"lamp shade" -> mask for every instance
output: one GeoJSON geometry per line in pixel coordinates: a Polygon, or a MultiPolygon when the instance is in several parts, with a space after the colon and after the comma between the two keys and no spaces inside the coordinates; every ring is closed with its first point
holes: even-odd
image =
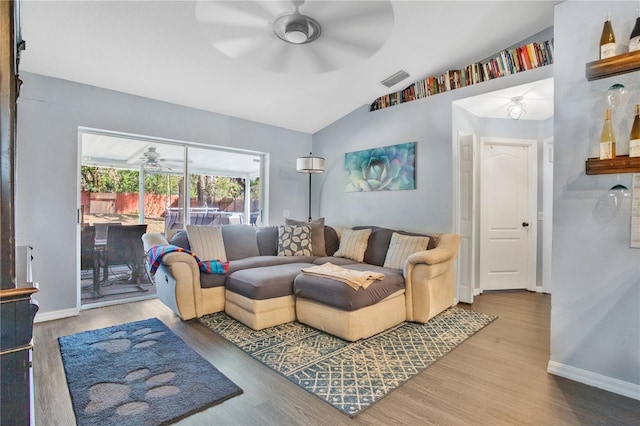
{"type": "Polygon", "coordinates": [[[308,174],[317,173],[321,173],[325,172],[325,158],[310,155],[306,157],[301,157],[296,160],[296,171],[300,173],[310,173],[308,174]]]}

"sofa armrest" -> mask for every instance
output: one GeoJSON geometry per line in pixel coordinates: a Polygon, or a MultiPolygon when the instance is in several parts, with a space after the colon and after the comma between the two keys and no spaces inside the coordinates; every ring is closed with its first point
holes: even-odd
{"type": "Polygon", "coordinates": [[[406,310],[408,321],[425,322],[445,309],[453,305],[455,296],[454,277],[454,262],[458,252],[460,237],[455,234],[442,234],[439,239],[436,248],[426,251],[422,251],[412,254],[404,264],[406,310]]]}
{"type": "Polygon", "coordinates": [[[154,246],[159,245],[163,245],[168,244],[167,239],[160,233],[146,233],[142,235],[142,240],[145,252],[154,246]]]}
{"type": "Polygon", "coordinates": [[[457,256],[460,238],[457,234],[442,234],[439,238],[436,248],[429,250],[421,251],[413,254],[408,257],[407,262],[404,269],[406,274],[409,264],[415,265],[421,263],[429,265],[434,265],[446,262],[457,256]]]}
{"type": "Polygon", "coordinates": [[[200,271],[197,263],[192,255],[182,252],[172,252],[163,256],[161,264],[156,273],[156,284],[159,298],[168,306],[176,312],[183,320],[187,320],[198,317],[204,314],[203,310],[201,289],[200,282],[200,271]]]}

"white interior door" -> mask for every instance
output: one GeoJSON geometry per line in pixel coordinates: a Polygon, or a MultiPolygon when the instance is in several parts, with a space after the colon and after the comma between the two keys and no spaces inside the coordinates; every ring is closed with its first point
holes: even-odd
{"type": "Polygon", "coordinates": [[[458,141],[459,163],[458,178],[459,186],[458,190],[459,198],[459,227],[457,231],[461,238],[458,260],[458,297],[460,302],[473,303],[475,276],[475,241],[474,237],[475,231],[475,197],[475,139],[473,135],[460,135],[458,141]]]}
{"type": "Polygon", "coordinates": [[[481,171],[481,225],[480,248],[480,286],[482,290],[527,289],[535,290],[536,235],[537,173],[535,140],[528,143],[517,143],[513,141],[501,141],[485,140],[483,144],[483,150],[481,171]]]}

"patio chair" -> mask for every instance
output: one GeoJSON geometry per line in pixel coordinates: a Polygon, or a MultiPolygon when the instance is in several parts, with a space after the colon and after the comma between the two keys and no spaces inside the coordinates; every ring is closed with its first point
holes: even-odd
{"type": "Polygon", "coordinates": [[[109,268],[113,265],[127,265],[131,271],[131,276],[127,283],[139,284],[146,282],[150,282],[146,276],[146,270],[144,267],[144,258],[145,254],[141,237],[146,232],[147,224],[141,225],[115,226],[108,227],[106,244],[101,257],[101,262],[103,269],[103,280],[107,283],[109,268]]]}
{"type": "Polygon", "coordinates": [[[107,237],[107,231],[110,226],[120,226],[123,224],[121,223],[113,222],[115,223],[94,223],[93,225],[95,228],[95,240],[100,241],[106,241],[107,237]]]}
{"type": "Polygon", "coordinates": [[[96,230],[95,226],[86,226],[81,229],[81,270],[92,270],[93,284],[93,296],[99,296],[99,256],[95,244],[95,238],[96,230]]]}

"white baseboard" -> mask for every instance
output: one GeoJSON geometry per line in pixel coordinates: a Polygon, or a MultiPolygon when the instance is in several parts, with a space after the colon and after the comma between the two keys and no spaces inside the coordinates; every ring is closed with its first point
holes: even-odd
{"type": "Polygon", "coordinates": [[[578,368],[552,361],[548,362],[547,372],[559,376],[605,390],[614,393],[638,400],[640,400],[640,385],[628,382],[602,375],[578,368]]]}
{"type": "Polygon", "coordinates": [[[79,310],[76,308],[72,308],[70,309],[60,310],[49,312],[37,313],[34,319],[34,323],[36,323],[54,320],[75,316],[79,316],[79,310]]]}
{"type": "Polygon", "coordinates": [[[482,294],[482,290],[479,288],[474,288],[473,290],[473,294],[474,296],[478,296],[478,295],[482,294]]]}

